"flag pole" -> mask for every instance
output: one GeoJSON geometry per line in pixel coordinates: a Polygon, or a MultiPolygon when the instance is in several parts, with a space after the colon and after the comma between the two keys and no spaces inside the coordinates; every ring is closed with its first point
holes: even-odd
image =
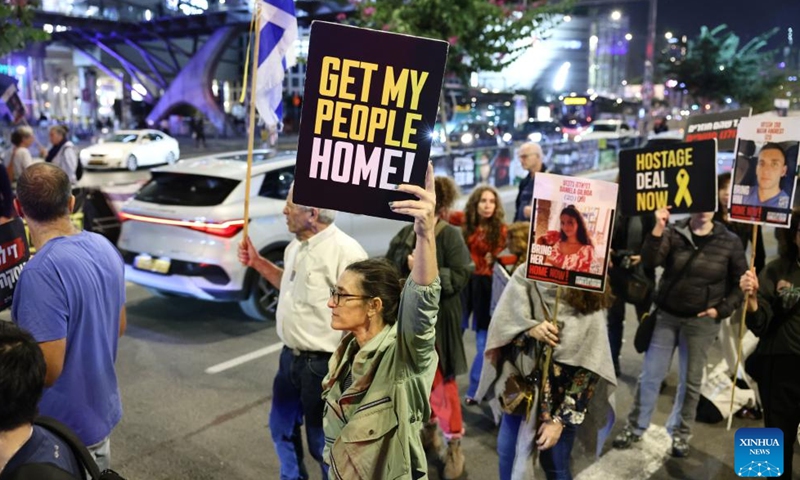
{"type": "Polygon", "coordinates": [[[255,109],[256,103],[255,95],[257,83],[257,69],[259,55],[260,41],[260,11],[261,9],[260,2],[256,2],[254,13],[255,17],[254,27],[253,31],[255,36],[254,43],[253,64],[251,70],[251,79],[248,138],[247,164],[245,185],[244,211],[243,240],[247,238],[249,227],[249,213],[250,201],[251,179],[254,146],[255,128],[257,122],[255,109]]]}
{"type": "MultiPolygon", "coordinates": [[[[745,296],[742,308],[742,312],[740,320],[738,342],[736,364],[734,372],[729,410],[729,415],[727,421],[727,430],[730,431],[734,414],[733,409],[735,397],[736,381],[738,378],[739,368],[742,363],[741,359],[743,346],[743,339],[745,331],[745,321],[747,310],[747,304],[750,294],[745,296]]],[[[754,224],[752,227],[752,252],[750,262],[750,271],[754,269],[758,226],[754,224]]],[[[753,292],[752,295],[757,295],[757,292],[753,292]]]]}

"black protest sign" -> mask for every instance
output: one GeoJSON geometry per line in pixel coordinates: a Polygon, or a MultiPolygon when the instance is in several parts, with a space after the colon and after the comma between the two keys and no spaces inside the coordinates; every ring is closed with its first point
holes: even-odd
{"type": "Polygon", "coordinates": [[[712,212],[717,211],[716,140],[704,140],[699,142],[681,143],[668,146],[626,150],[621,151],[619,157],[620,208],[623,215],[640,215],[670,206],[673,213],[712,212]]]}
{"type": "Polygon", "coordinates": [[[740,109],[711,114],[690,116],[687,125],[684,138],[686,142],[694,142],[704,140],[717,139],[718,143],[718,151],[734,151],[736,144],[737,130],[740,119],[744,117],[749,117],[751,113],[751,109],[740,109]]]}
{"type": "Polygon", "coordinates": [[[15,287],[23,267],[29,258],[30,254],[24,224],[21,219],[17,218],[0,226],[0,311],[8,308],[12,302],[15,287]]]}
{"type": "Polygon", "coordinates": [[[436,117],[448,47],[446,42],[323,22],[313,22],[311,30],[304,99],[295,174],[294,202],[298,204],[400,220],[411,220],[408,216],[396,214],[388,208],[391,201],[408,199],[410,195],[394,190],[401,182],[423,186],[431,147],[431,135],[436,117]]]}

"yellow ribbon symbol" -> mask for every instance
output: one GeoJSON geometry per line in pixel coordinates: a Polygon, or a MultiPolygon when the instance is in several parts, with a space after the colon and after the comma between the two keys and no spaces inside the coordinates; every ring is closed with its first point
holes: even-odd
{"type": "Polygon", "coordinates": [[[688,187],[689,185],[690,177],[688,173],[685,169],[681,169],[676,176],[676,182],[678,185],[678,190],[675,199],[675,205],[679,207],[682,201],[683,201],[687,207],[691,207],[693,201],[688,187]]]}

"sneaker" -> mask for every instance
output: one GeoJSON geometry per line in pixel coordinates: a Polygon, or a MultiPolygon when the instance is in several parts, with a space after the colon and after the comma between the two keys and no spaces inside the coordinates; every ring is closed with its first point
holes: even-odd
{"type": "Polygon", "coordinates": [[[675,437],[672,441],[672,445],[671,456],[678,458],[686,458],[689,454],[689,446],[686,440],[679,438],[675,437]]]}
{"type": "Polygon", "coordinates": [[[467,406],[473,406],[478,405],[479,402],[473,398],[469,396],[465,396],[465,397],[464,401],[467,406]]]}
{"type": "Polygon", "coordinates": [[[641,440],[641,436],[634,433],[630,428],[626,427],[621,433],[617,435],[613,441],[612,446],[617,449],[625,449],[630,448],[633,443],[637,443],[641,440]]]}

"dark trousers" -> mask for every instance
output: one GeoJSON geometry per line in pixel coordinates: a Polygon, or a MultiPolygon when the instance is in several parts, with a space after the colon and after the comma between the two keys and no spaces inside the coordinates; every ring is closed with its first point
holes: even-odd
{"type": "MultiPolygon", "coordinates": [[[[619,376],[620,368],[619,361],[624,333],[624,325],[626,310],[626,303],[621,296],[616,296],[613,305],[607,310],[607,322],[608,334],[612,358],[615,371],[619,376]]],[[[637,320],[649,309],[649,304],[647,305],[635,305],[637,320]]]]}
{"type": "Polygon", "coordinates": [[[273,398],[269,424],[273,443],[280,461],[280,480],[293,480],[308,479],[308,474],[304,465],[300,425],[305,424],[306,438],[312,458],[318,462],[322,471],[322,478],[327,478],[327,469],[323,461],[324,435],[322,425],[324,403],[322,399],[322,381],[327,372],[330,353],[318,352],[299,352],[299,355],[285,346],[280,353],[279,368],[273,384],[273,398]]]}
{"type": "Polygon", "coordinates": [[[800,369],[800,355],[766,355],[764,359],[764,363],[761,378],[758,385],[764,410],[765,427],[778,428],[783,431],[784,439],[784,473],[780,478],[800,478],[797,471],[792,475],[794,446],[797,442],[798,428],[800,421],[800,385],[797,374],[800,369]]]}

